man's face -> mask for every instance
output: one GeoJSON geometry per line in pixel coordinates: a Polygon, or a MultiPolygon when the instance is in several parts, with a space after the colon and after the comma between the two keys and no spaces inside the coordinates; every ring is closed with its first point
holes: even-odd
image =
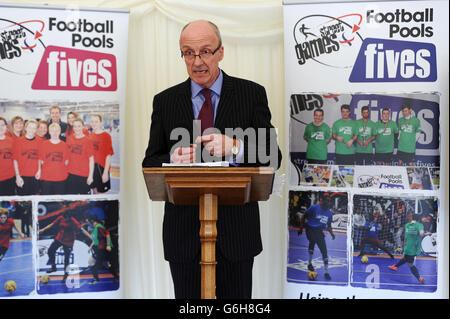
{"type": "Polygon", "coordinates": [[[344,108],[344,109],[341,110],[341,113],[342,119],[347,120],[349,119],[350,111],[350,110],[344,108]]]}
{"type": "Polygon", "coordinates": [[[365,119],[368,119],[370,114],[369,110],[365,109],[366,110],[363,110],[361,114],[363,115],[361,116],[365,119]]]}
{"type": "Polygon", "coordinates": [[[329,196],[324,196],[322,199],[322,207],[327,208],[331,207],[331,200],[329,196]]]}
{"type": "Polygon", "coordinates": [[[406,107],[402,109],[402,113],[404,117],[409,117],[411,114],[411,109],[410,109],[406,107]]]}
{"type": "Polygon", "coordinates": [[[60,111],[56,108],[52,108],[54,109],[51,109],[50,114],[52,121],[53,122],[59,122],[60,120],[61,115],[60,111]]]}
{"type": "Polygon", "coordinates": [[[385,123],[386,122],[388,121],[390,116],[390,112],[386,110],[385,110],[383,111],[382,112],[382,119],[385,123]]]}
{"type": "MultiPolygon", "coordinates": [[[[196,21],[187,26],[180,38],[180,48],[183,53],[190,51],[196,54],[203,52],[203,50],[207,49],[212,52],[218,47],[219,41],[211,25],[205,21],[196,21]]],[[[223,47],[220,47],[218,51],[213,55],[208,57],[204,56],[200,57],[195,57],[194,60],[190,61],[185,60],[187,71],[191,79],[202,87],[209,88],[215,81],[220,73],[218,64],[223,59],[224,51],[223,47]]]]}
{"type": "Polygon", "coordinates": [[[323,119],[323,113],[318,111],[314,112],[314,124],[319,125],[322,123],[323,119]]]}

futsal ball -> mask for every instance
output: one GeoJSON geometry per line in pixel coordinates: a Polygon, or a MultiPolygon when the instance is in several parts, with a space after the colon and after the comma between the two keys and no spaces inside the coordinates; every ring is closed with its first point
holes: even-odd
{"type": "Polygon", "coordinates": [[[309,280],[313,281],[317,279],[317,272],[315,271],[308,271],[308,272],[307,276],[309,280]]]}
{"type": "Polygon", "coordinates": [[[403,249],[400,247],[396,249],[396,252],[401,253],[403,252],[403,249]]]}
{"type": "Polygon", "coordinates": [[[5,289],[8,293],[13,294],[15,292],[17,285],[16,287],[16,283],[12,280],[10,280],[6,282],[4,286],[5,289]]]}
{"type": "Polygon", "coordinates": [[[367,256],[363,256],[361,259],[361,262],[365,264],[368,263],[368,257],[367,256]]]}
{"type": "Polygon", "coordinates": [[[94,257],[92,256],[90,256],[88,260],[88,265],[92,267],[93,266],[95,265],[96,261],[94,257]]]}
{"type": "Polygon", "coordinates": [[[40,281],[44,284],[45,284],[49,283],[50,279],[48,275],[44,274],[46,275],[44,275],[40,277],[40,281]]]}

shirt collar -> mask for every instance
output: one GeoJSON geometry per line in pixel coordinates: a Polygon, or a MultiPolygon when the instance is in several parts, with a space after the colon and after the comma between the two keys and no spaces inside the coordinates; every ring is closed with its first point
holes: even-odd
{"type": "MultiPolygon", "coordinates": [[[[208,88],[211,90],[218,96],[220,97],[223,81],[223,74],[221,70],[220,71],[219,75],[216,81],[208,88]]],[[[202,91],[203,87],[191,80],[191,95],[193,98],[197,96],[202,91]]]]}

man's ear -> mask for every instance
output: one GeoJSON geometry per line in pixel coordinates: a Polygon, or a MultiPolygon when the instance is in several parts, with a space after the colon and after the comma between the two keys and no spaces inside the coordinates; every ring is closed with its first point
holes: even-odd
{"type": "Polygon", "coordinates": [[[223,61],[222,60],[224,56],[224,48],[225,47],[221,46],[217,53],[219,53],[219,61],[223,61]]]}

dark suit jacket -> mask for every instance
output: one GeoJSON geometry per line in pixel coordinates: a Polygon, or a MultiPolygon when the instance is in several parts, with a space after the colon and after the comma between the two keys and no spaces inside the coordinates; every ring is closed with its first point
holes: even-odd
{"type": "MultiPolygon", "coordinates": [[[[262,128],[266,134],[259,134],[255,145],[254,141],[245,139],[244,160],[239,166],[258,166],[269,165],[269,162],[251,161],[253,157],[249,155],[252,146],[256,146],[256,152],[260,147],[265,147],[265,154],[269,154],[270,142],[275,143],[276,160],[274,165],[277,170],[281,163],[281,153],[276,143],[276,134],[269,128],[273,128],[270,122],[271,116],[267,100],[265,89],[261,86],[253,82],[228,76],[223,72],[223,85],[214,125],[218,129],[225,135],[225,128],[262,128]]],[[[154,98],[149,144],[142,165],[146,167],[157,167],[170,161],[170,151],[175,144],[180,145],[181,136],[174,136],[175,140],[170,139],[171,132],[177,128],[183,128],[190,133],[191,139],[182,146],[187,146],[195,140],[193,124],[194,117],[191,98],[190,79],[184,82],[170,88],[158,94],[154,98]]],[[[219,206],[217,227],[218,231],[217,247],[225,258],[232,261],[237,261],[254,257],[262,251],[258,202],[254,202],[241,206],[219,206]]],[[[200,246],[199,233],[200,227],[198,206],[176,206],[166,201],[163,228],[163,238],[165,258],[171,262],[185,262],[192,261],[200,256],[200,246]]]]}

